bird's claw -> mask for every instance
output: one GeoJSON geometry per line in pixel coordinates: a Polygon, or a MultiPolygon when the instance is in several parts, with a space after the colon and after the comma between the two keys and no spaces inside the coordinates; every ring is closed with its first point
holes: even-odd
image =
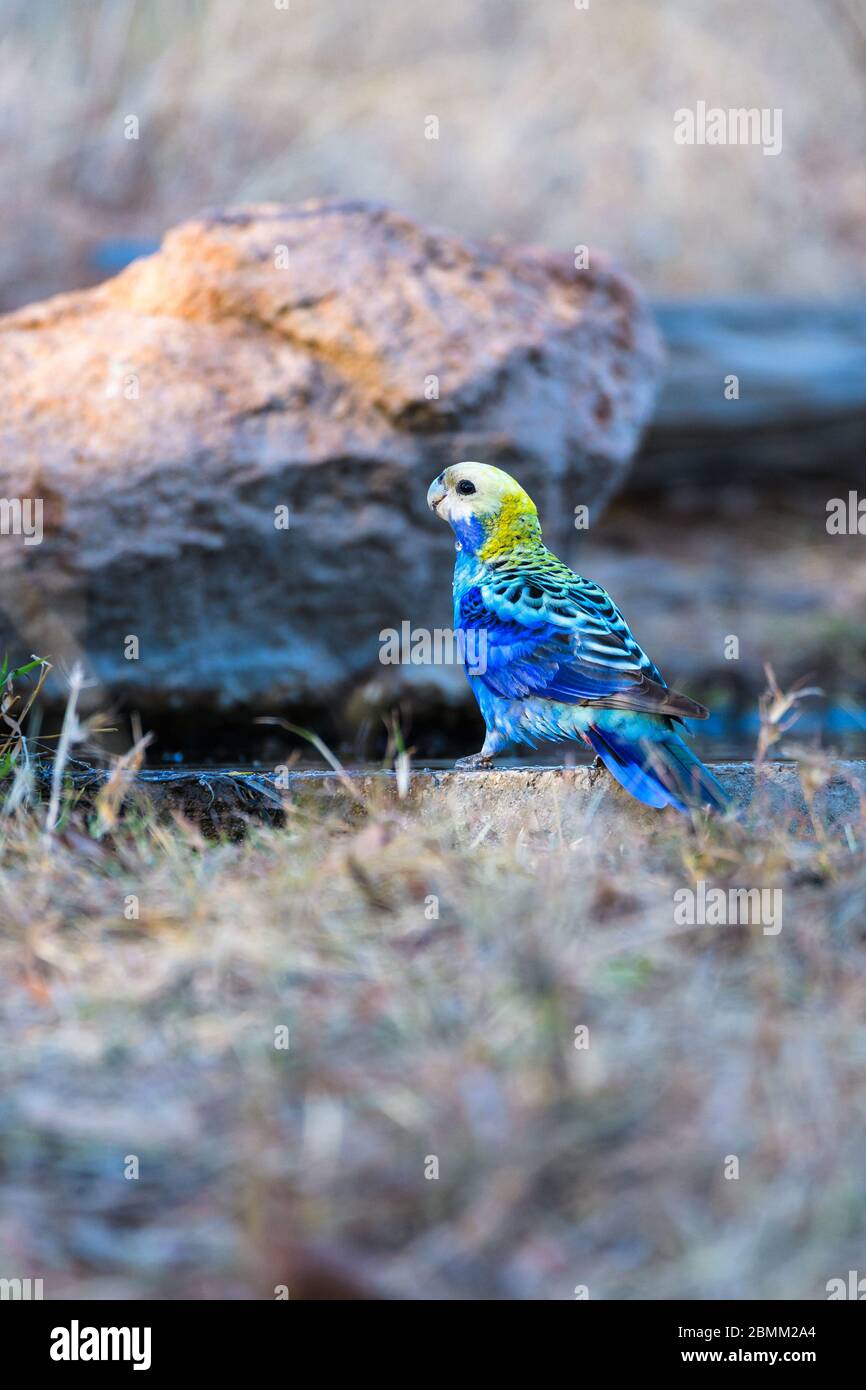
{"type": "Polygon", "coordinates": [[[593,788],[601,772],[604,768],[604,763],[600,756],[597,754],[589,768],[588,777],[590,788],[593,788]]]}
{"type": "Polygon", "coordinates": [[[488,755],[479,752],[456,760],[454,765],[455,769],[468,770],[475,770],[490,769],[492,766],[492,758],[488,755]]]}

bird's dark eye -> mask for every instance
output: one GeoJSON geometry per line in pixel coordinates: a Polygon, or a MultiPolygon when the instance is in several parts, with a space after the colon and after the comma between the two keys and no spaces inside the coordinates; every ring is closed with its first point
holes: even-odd
{"type": "Polygon", "coordinates": [[[460,494],[465,495],[470,495],[476,493],[476,487],[472,482],[464,478],[457,483],[456,491],[460,494]]]}

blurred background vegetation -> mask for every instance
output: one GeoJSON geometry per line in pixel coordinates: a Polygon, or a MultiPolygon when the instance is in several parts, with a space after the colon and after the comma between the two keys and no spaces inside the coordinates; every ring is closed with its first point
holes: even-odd
{"type": "Polygon", "coordinates": [[[289,9],[235,0],[3,0],[0,54],[0,184],[8,197],[0,259],[0,307],[7,308],[97,279],[111,270],[114,240],[150,241],[203,205],[264,199],[290,202],[321,194],[372,197],[463,234],[534,240],[567,250],[582,242],[612,251],[655,295],[745,293],[836,297],[861,289],[866,271],[866,16],[855,0],[764,0],[759,8],[731,0],[619,0],[580,11],[568,0],[439,0],[435,5],[358,4],[356,0],[289,0],[289,9]],[[755,147],[682,148],[671,141],[673,110],[702,98],[710,105],[783,108],[783,157],[766,157],[755,147]],[[138,116],[142,133],[131,159],[122,121],[130,113],[138,116]],[[439,141],[424,139],[424,120],[433,113],[440,121],[439,141]]]}

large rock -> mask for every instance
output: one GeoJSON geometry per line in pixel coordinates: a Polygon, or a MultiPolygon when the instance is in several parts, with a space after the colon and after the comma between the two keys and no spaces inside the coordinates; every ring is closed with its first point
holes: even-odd
{"type": "MultiPolygon", "coordinates": [[[[428,628],[450,623],[451,538],[425,509],[427,483],[444,465],[467,457],[512,468],[536,495],[550,532],[570,530],[579,503],[597,513],[622,480],[653,399],[661,356],[653,323],[631,286],[593,257],[591,270],[575,271],[567,257],[524,247],[466,244],[383,209],[356,203],[316,203],[293,208],[267,205],[210,214],[171,231],[158,253],[134,263],[111,281],[0,318],[0,497],[44,500],[44,540],[28,547],[20,537],[0,536],[0,652],[37,652],[65,665],[81,653],[94,682],[91,699],[124,698],[147,713],[187,707],[205,714],[316,703],[394,671],[379,665],[379,630],[407,621],[428,628]],[[280,506],[289,507],[289,530],[274,525],[280,506]]],[[[462,676],[450,668],[426,669],[423,680],[463,690],[462,676]]]]}

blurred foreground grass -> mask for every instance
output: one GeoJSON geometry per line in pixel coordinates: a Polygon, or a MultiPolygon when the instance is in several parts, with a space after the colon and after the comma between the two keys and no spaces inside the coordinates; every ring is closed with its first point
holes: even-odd
{"type": "Polygon", "coordinates": [[[46,837],[42,807],[0,820],[0,1277],[44,1277],[46,1297],[271,1297],[284,1284],[292,1297],[570,1298],[584,1284],[591,1298],[824,1298],[826,1281],[859,1266],[866,1234],[866,1054],[863,824],[817,835],[731,822],[695,826],[663,816],[604,834],[590,821],[569,839],[525,830],[505,842],[484,831],[459,836],[447,814],[423,817],[384,795],[346,812],[289,805],[284,829],[251,826],[243,843],[208,843],[187,823],[129,814],[99,839],[74,810],[46,837]],[[757,926],[676,926],[673,891],[700,878],[711,884],[782,887],[783,929],[773,937],[757,926]]]}

